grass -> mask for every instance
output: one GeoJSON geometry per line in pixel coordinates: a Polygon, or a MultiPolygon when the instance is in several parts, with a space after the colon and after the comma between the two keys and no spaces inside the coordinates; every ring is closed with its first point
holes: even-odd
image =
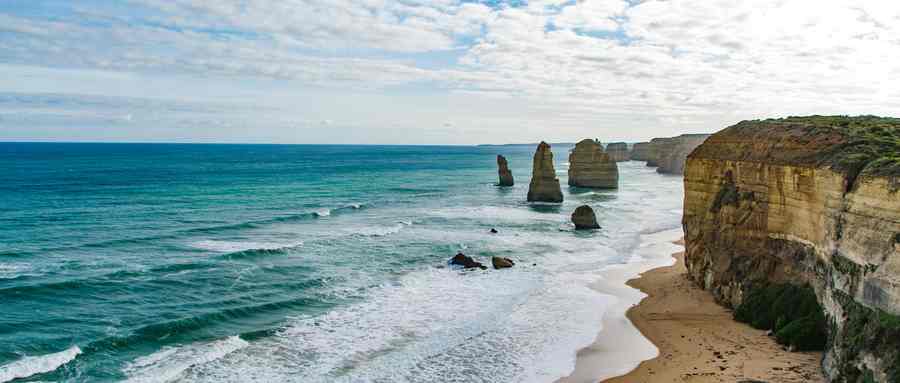
{"type": "Polygon", "coordinates": [[[764,120],[763,123],[783,123],[804,125],[808,134],[836,133],[844,137],[845,141],[819,154],[817,158],[819,165],[829,166],[836,170],[846,172],[854,178],[858,175],[883,176],[896,177],[900,176],[900,118],[894,118],[871,116],[817,116],[811,116],[764,120]]]}
{"type": "Polygon", "coordinates": [[[826,323],[823,311],[811,287],[788,284],[766,284],[752,289],[734,313],[734,319],[749,324],[755,328],[774,331],[777,342],[784,345],[793,346],[797,351],[818,350],[823,350],[826,343],[825,327],[826,323]]]}

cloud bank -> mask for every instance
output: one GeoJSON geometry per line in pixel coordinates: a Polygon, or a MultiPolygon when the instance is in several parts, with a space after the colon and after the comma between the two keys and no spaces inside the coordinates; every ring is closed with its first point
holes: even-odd
{"type": "MultiPolygon", "coordinates": [[[[512,141],[605,136],[637,139],[686,131],[712,131],[741,119],[798,114],[896,114],[900,109],[900,3],[888,1],[737,0],[596,1],[316,0],[245,1],[131,0],[117,5],[89,2],[66,5],[40,0],[30,5],[0,5],[0,62],[10,68],[48,68],[79,73],[126,73],[145,78],[194,78],[191,89],[122,91],[115,80],[92,82],[97,94],[121,93],[125,96],[186,97],[217,101],[245,91],[279,96],[247,100],[271,107],[304,97],[317,108],[294,105],[281,108],[285,119],[306,119],[316,125],[341,126],[343,120],[355,129],[422,128],[418,141],[441,139],[440,131],[453,129],[452,142],[495,142],[514,130],[527,135],[512,141]],[[322,111],[345,110],[355,96],[379,109],[346,115],[322,115],[322,111]],[[237,92],[209,91],[220,86],[237,92]]],[[[24,79],[0,81],[0,91],[29,93],[38,91],[24,79]]],[[[80,94],[90,90],[89,81],[46,91],[80,94]]]]}

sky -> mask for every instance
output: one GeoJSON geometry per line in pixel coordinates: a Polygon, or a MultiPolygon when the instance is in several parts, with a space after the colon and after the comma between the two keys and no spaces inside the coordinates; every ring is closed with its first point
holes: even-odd
{"type": "Polygon", "coordinates": [[[900,116],[900,0],[533,0],[1,0],[0,9],[0,141],[83,141],[387,144],[452,144],[574,142],[584,138],[633,142],[680,134],[714,132],[741,120],[814,114],[868,114],[900,116]]]}

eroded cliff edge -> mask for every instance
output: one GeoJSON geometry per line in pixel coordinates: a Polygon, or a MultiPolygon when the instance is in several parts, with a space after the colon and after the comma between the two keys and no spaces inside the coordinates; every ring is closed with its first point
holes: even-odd
{"type": "Polygon", "coordinates": [[[686,236],[686,262],[690,278],[713,293],[720,303],[737,309],[771,285],[811,286],[824,314],[826,355],[822,365],[828,378],[837,382],[900,382],[900,190],[900,119],[814,116],[760,121],[745,121],[714,134],[688,156],[685,169],[685,198],[683,223],[686,236]]]}

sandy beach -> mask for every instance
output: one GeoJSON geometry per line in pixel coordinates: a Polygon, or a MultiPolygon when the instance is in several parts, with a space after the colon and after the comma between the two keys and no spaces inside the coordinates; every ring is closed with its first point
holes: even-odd
{"type": "Polygon", "coordinates": [[[735,382],[758,380],[768,382],[824,382],[820,367],[821,353],[801,353],[787,352],[763,331],[754,329],[747,325],[734,321],[731,312],[715,303],[710,294],[698,288],[686,279],[682,253],[675,253],[675,265],[653,269],[644,273],[638,278],[628,281],[628,285],[645,293],[649,296],[627,311],[627,317],[659,350],[659,356],[643,362],[634,370],[625,375],[610,379],[604,382],[735,382]]]}

